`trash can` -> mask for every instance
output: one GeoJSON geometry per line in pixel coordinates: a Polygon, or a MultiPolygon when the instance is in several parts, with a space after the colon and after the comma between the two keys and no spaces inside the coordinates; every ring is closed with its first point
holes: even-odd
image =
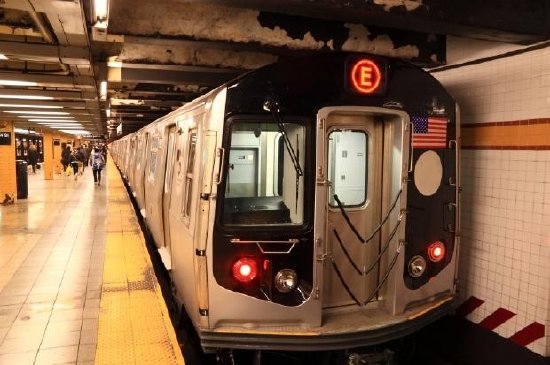
{"type": "Polygon", "coordinates": [[[28,195],[28,181],[27,162],[23,160],[16,160],[16,170],[17,192],[17,199],[27,199],[28,195]]]}

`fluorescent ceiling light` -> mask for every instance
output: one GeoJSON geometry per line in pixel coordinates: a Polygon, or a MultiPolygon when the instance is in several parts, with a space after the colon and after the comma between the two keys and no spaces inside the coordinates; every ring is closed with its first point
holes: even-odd
{"type": "Polygon", "coordinates": [[[77,135],[82,135],[91,134],[87,131],[83,130],[69,130],[64,129],[60,130],[60,131],[65,133],[77,135]]]}
{"type": "Polygon", "coordinates": [[[42,122],[35,122],[38,124],[58,124],[69,125],[73,125],[80,124],[80,122],[76,121],[44,121],[42,122]]]}
{"type": "Polygon", "coordinates": [[[44,127],[46,127],[54,129],[61,129],[61,128],[69,130],[79,130],[83,128],[83,126],[82,125],[78,126],[70,126],[54,125],[50,126],[48,125],[44,125],[44,127]]]}
{"type": "Polygon", "coordinates": [[[107,81],[101,81],[100,84],[100,91],[99,89],[100,100],[106,100],[107,96],[107,81]]]}
{"type": "Polygon", "coordinates": [[[7,113],[20,114],[28,114],[47,115],[68,115],[71,113],[67,112],[63,112],[43,111],[31,111],[21,110],[18,110],[14,111],[3,111],[7,113]]]}
{"type": "Polygon", "coordinates": [[[0,60],[6,60],[9,58],[3,54],[0,54],[0,60]]]}
{"type": "Polygon", "coordinates": [[[34,100],[53,100],[54,98],[50,96],[32,95],[22,95],[4,94],[0,94],[0,98],[11,99],[15,99],[34,100]]]}
{"type": "Polygon", "coordinates": [[[108,0],[94,0],[94,21],[95,19],[94,27],[99,28],[106,29],[108,24],[108,0]]]}
{"type": "Polygon", "coordinates": [[[0,85],[7,86],[36,86],[39,85],[35,82],[28,81],[12,80],[0,80],[0,85]]]}
{"type": "Polygon", "coordinates": [[[25,115],[21,116],[18,116],[19,118],[30,119],[38,118],[43,119],[48,119],[46,120],[53,119],[74,119],[74,117],[73,116],[69,116],[55,115],[51,116],[45,115],[47,116],[41,115],[25,115]]]}
{"type": "Polygon", "coordinates": [[[36,108],[55,109],[62,109],[63,107],[64,106],[44,105],[24,104],[4,104],[0,103],[0,107],[4,107],[31,108],[36,108]]]}
{"type": "Polygon", "coordinates": [[[29,119],[29,121],[34,122],[69,122],[73,121],[76,122],[76,120],[72,119],[40,119],[36,118],[34,119],[29,119]]]}

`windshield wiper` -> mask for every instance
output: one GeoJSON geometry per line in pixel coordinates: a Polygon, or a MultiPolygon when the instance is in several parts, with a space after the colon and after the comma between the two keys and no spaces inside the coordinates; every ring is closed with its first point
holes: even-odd
{"type": "Polygon", "coordinates": [[[297,177],[303,176],[303,172],[299,163],[299,161],[291,142],[288,137],[285,126],[280,116],[279,112],[278,103],[274,101],[266,100],[263,106],[264,110],[271,112],[278,125],[279,132],[281,133],[287,151],[290,157],[294,167],[297,177]]]}

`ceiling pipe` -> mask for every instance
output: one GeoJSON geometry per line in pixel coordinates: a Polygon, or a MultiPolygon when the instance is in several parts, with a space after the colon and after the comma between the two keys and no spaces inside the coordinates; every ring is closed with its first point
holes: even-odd
{"type": "MultiPolygon", "coordinates": [[[[34,11],[28,11],[29,15],[39,30],[43,37],[46,43],[54,45],[56,40],[55,35],[51,31],[46,25],[42,16],[34,11]]],[[[70,75],[70,68],[65,64],[60,61],[60,65],[62,72],[56,74],[65,75],[70,75]]]]}

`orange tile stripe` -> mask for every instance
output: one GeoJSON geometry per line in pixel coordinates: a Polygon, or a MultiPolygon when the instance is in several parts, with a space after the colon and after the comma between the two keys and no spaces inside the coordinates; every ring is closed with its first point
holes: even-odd
{"type": "Polygon", "coordinates": [[[488,149],[511,150],[550,150],[550,118],[540,118],[538,119],[485,123],[462,124],[462,148],[467,149],[488,149]]]}

